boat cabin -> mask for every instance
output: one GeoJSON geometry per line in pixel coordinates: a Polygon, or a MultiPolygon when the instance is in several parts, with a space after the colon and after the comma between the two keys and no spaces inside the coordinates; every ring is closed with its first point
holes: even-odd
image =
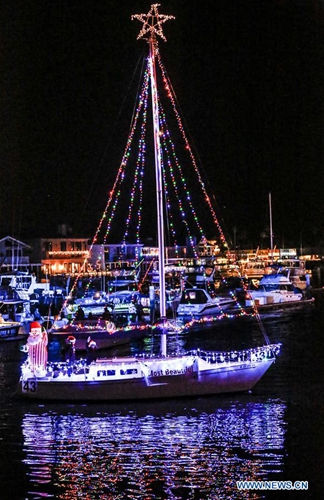
{"type": "Polygon", "coordinates": [[[183,291],[181,296],[180,303],[181,304],[204,304],[208,302],[209,298],[205,290],[203,289],[197,289],[193,288],[191,289],[187,289],[183,291]]]}

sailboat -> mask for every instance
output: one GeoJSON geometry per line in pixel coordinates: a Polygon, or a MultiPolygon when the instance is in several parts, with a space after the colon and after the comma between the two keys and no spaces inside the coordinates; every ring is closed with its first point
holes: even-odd
{"type": "MultiPolygon", "coordinates": [[[[143,25],[138,38],[147,38],[149,46],[149,60],[154,139],[159,267],[160,295],[160,310],[161,352],[158,356],[147,355],[130,357],[100,358],[87,363],[83,360],[58,363],[35,364],[28,359],[22,366],[18,389],[18,394],[27,398],[44,400],[89,401],[139,400],[143,399],[184,397],[245,391],[252,389],[273,363],[280,350],[280,344],[270,344],[269,339],[264,346],[239,351],[219,352],[202,351],[198,349],[181,354],[169,355],[167,351],[167,335],[165,273],[163,206],[164,201],[163,192],[162,160],[160,140],[156,75],[157,35],[165,40],[161,24],[175,17],[160,14],[158,10],[159,4],[152,4],[148,14],[137,14],[131,17],[140,21],[143,25]]],[[[38,359],[46,359],[45,354],[38,359]]],[[[39,332],[34,337],[40,337],[39,332]]]]}

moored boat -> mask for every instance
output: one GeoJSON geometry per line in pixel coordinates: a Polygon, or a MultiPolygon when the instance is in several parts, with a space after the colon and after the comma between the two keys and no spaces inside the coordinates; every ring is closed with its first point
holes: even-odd
{"type": "Polygon", "coordinates": [[[246,294],[245,306],[251,306],[256,305],[260,312],[266,308],[269,309],[271,308],[301,306],[315,302],[313,297],[308,297],[299,289],[294,286],[288,275],[281,272],[275,272],[270,274],[265,274],[261,279],[256,290],[248,290],[246,294]]]}
{"type": "Polygon", "coordinates": [[[5,320],[0,313],[0,343],[4,341],[15,340],[24,340],[27,336],[26,330],[22,323],[15,321],[9,320],[5,320]]]}
{"type": "Polygon", "coordinates": [[[227,297],[217,296],[213,297],[203,288],[189,288],[182,291],[180,301],[177,310],[177,315],[180,317],[186,317],[191,318],[205,316],[211,316],[220,314],[229,308],[234,307],[236,303],[235,299],[229,296],[227,297]]]}
{"type": "MultiPolygon", "coordinates": [[[[159,258],[159,293],[161,354],[157,356],[91,359],[80,361],[69,360],[63,363],[36,362],[31,355],[22,366],[21,375],[18,388],[18,394],[27,398],[50,400],[66,400],[105,401],[197,396],[251,390],[273,363],[280,349],[280,344],[272,344],[266,339],[266,345],[241,351],[203,352],[198,349],[174,356],[169,354],[167,348],[166,293],[165,281],[164,208],[162,161],[159,124],[159,107],[156,76],[156,60],[159,56],[156,34],[165,39],[160,25],[174,16],[159,15],[158,8],[159,4],[153,4],[148,14],[140,14],[132,17],[144,23],[139,38],[148,36],[149,56],[147,62],[146,83],[151,82],[152,111],[154,126],[154,148],[156,183],[157,219],[157,234],[159,258]]],[[[36,346],[34,338],[41,339],[40,331],[37,335],[33,332],[33,341],[30,345],[36,346]]],[[[43,351],[40,361],[48,358],[43,351]]],[[[144,95],[148,94],[147,86],[144,95]]]]}
{"type": "Polygon", "coordinates": [[[44,400],[68,400],[97,401],[130,400],[198,396],[251,390],[272,364],[281,347],[277,344],[253,349],[229,352],[204,352],[192,351],[184,355],[172,357],[140,358],[133,357],[98,359],[87,366],[86,361],[81,361],[71,366],[67,363],[49,363],[46,372],[37,374],[32,370],[28,364],[23,365],[19,391],[21,395],[28,398],[44,400]]]}
{"type": "Polygon", "coordinates": [[[16,294],[14,290],[10,297],[4,297],[4,295],[0,295],[0,336],[1,340],[21,340],[26,338],[28,334],[30,322],[32,321],[33,317],[30,312],[30,302],[28,301],[17,298],[16,294]]]}
{"type": "Polygon", "coordinates": [[[96,300],[91,298],[76,302],[73,308],[70,305],[64,308],[67,318],[64,313],[61,317],[56,318],[48,332],[50,341],[60,341],[63,350],[69,336],[75,337],[75,351],[85,351],[88,337],[91,336],[92,340],[96,342],[97,350],[105,349],[128,343],[135,340],[141,339],[148,335],[151,329],[150,325],[142,320],[140,316],[139,308],[135,305],[132,292],[125,291],[121,292],[117,292],[96,300]]]}
{"type": "Polygon", "coordinates": [[[92,319],[77,320],[63,324],[61,321],[54,323],[49,331],[49,341],[59,341],[64,350],[68,337],[73,336],[75,340],[75,351],[86,351],[87,347],[87,341],[89,337],[96,342],[96,346],[97,350],[107,349],[113,347],[129,343],[135,340],[141,339],[148,335],[151,326],[147,324],[131,324],[121,327],[117,327],[113,321],[109,321],[102,319],[92,319]]]}

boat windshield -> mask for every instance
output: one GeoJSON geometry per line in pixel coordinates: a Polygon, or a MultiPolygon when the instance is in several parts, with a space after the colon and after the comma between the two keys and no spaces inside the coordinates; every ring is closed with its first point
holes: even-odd
{"type": "Polygon", "coordinates": [[[282,285],[274,284],[267,284],[265,285],[260,285],[259,288],[260,291],[268,292],[281,291],[289,291],[293,292],[295,290],[294,289],[293,285],[289,284],[280,284],[282,285]]]}
{"type": "Polygon", "coordinates": [[[183,292],[181,297],[180,304],[203,304],[207,302],[207,297],[203,290],[197,290],[193,289],[191,290],[187,290],[183,292]]]}

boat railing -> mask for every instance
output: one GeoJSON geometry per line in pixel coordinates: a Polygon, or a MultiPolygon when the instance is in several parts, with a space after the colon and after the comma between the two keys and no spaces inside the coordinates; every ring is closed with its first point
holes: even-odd
{"type": "Polygon", "coordinates": [[[195,355],[199,357],[205,361],[212,364],[221,363],[237,362],[248,361],[250,362],[255,361],[261,361],[265,359],[272,359],[276,357],[280,352],[281,344],[270,344],[265,346],[241,350],[225,351],[209,351],[193,350],[188,352],[188,355],[195,355]]]}

